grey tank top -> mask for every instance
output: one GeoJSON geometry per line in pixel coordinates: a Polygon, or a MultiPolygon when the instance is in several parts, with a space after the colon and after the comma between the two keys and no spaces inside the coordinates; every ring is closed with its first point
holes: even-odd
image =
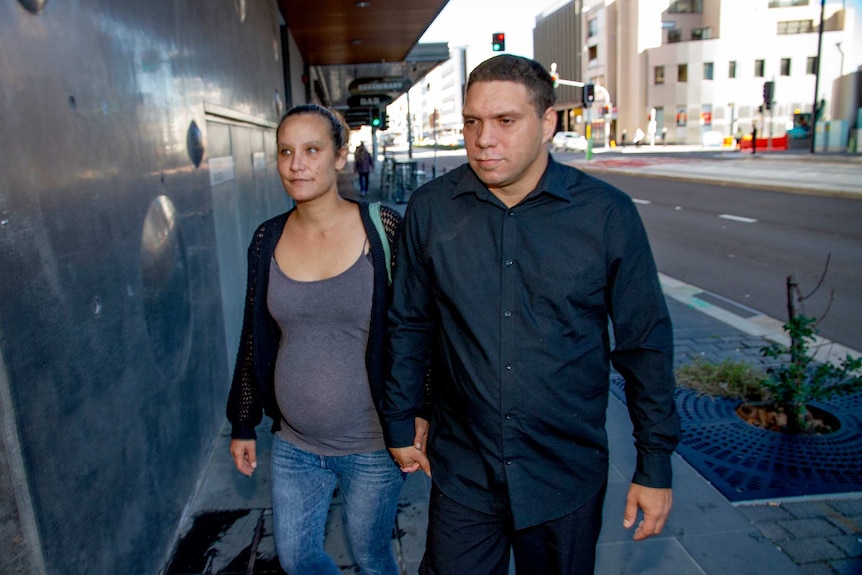
{"type": "Polygon", "coordinates": [[[365,361],[369,330],[373,288],[373,267],[369,255],[361,255],[351,267],[340,275],[320,281],[294,281],[281,271],[272,258],[267,300],[268,309],[280,328],[282,335],[279,346],[275,370],[275,388],[278,405],[284,418],[278,436],[300,448],[321,455],[347,455],[384,449],[382,429],[372,400],[365,361]]]}

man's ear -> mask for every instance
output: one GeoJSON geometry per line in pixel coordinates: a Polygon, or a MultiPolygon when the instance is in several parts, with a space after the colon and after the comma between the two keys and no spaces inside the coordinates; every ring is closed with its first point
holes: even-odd
{"type": "Polygon", "coordinates": [[[549,142],[553,136],[557,122],[557,114],[553,107],[549,107],[545,112],[542,118],[543,128],[543,138],[545,143],[549,142]]]}

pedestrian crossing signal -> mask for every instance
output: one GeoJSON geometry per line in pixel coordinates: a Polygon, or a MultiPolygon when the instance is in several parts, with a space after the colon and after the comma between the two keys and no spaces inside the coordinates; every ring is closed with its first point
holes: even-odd
{"type": "Polygon", "coordinates": [[[505,51],[505,33],[493,33],[492,36],[492,50],[496,52],[505,51]]]}

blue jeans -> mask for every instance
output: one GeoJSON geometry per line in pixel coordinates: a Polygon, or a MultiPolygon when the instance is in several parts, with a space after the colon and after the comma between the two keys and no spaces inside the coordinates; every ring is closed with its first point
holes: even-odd
{"type": "Polygon", "coordinates": [[[369,186],[369,173],[358,173],[358,177],[359,181],[361,195],[367,194],[369,186]]]}
{"type": "Polygon", "coordinates": [[[278,556],[283,569],[290,575],[340,575],[341,571],[324,551],[325,524],[335,485],[340,482],[343,505],[343,519],[347,535],[354,557],[363,575],[397,575],[399,571],[392,550],[391,543],[399,494],[403,481],[403,475],[386,450],[345,456],[321,456],[302,450],[275,435],[272,450],[272,492],[275,542],[278,556]]]}

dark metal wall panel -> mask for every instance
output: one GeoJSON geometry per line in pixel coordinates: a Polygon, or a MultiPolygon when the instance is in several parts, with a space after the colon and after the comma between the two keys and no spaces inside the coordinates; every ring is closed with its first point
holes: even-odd
{"type": "MultiPolygon", "coordinates": [[[[210,183],[206,104],[215,104],[270,123],[278,122],[284,91],[276,1],[116,0],[48,1],[39,15],[26,11],[22,2],[0,2],[0,362],[11,413],[31,500],[13,502],[19,510],[31,507],[48,573],[156,573],[164,564],[184,510],[222,423],[229,373],[219,272],[227,265],[244,279],[244,265],[219,260],[210,183]],[[204,150],[195,152],[193,122],[204,150]]],[[[279,206],[283,194],[269,167],[259,190],[250,167],[238,189],[251,197],[236,204],[244,253],[250,221],[279,206]],[[272,195],[264,209],[253,204],[272,195]]]]}

